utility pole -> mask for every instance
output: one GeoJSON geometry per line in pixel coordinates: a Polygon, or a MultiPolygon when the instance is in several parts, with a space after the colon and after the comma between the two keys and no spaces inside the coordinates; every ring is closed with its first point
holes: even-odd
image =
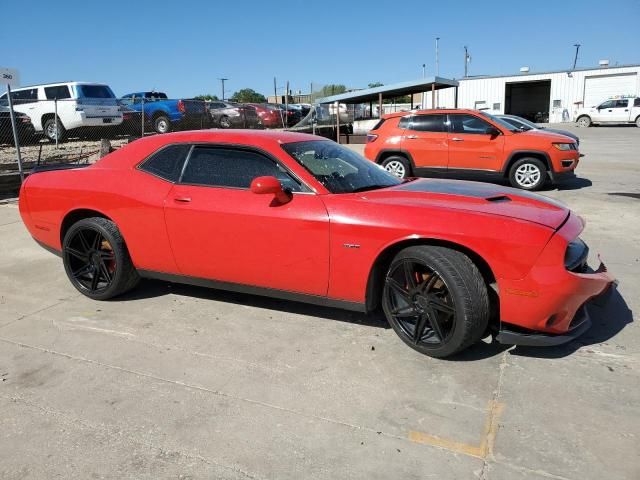
{"type": "Polygon", "coordinates": [[[470,57],[469,58],[468,50],[467,46],[464,46],[464,77],[466,78],[468,75],[468,65],[470,57]]]}
{"type": "Polygon", "coordinates": [[[577,62],[579,49],[581,45],[582,44],[577,43],[573,45],[576,49],[575,54],[573,65],[572,71],[573,70],[575,70],[577,62]]]}
{"type": "MultiPolygon", "coordinates": [[[[426,77],[426,65],[424,62],[422,65],[422,76],[424,80],[426,77]]],[[[421,103],[421,108],[424,109],[425,107],[425,94],[423,90],[422,94],[421,103]]]]}
{"type": "Polygon", "coordinates": [[[439,74],[439,43],[440,37],[436,37],[435,42],[436,62],[436,71],[435,73],[437,77],[439,74]]]}
{"type": "Polygon", "coordinates": [[[229,79],[227,78],[219,78],[220,82],[221,80],[222,90],[222,99],[224,102],[225,98],[225,83],[223,83],[229,79]]]}

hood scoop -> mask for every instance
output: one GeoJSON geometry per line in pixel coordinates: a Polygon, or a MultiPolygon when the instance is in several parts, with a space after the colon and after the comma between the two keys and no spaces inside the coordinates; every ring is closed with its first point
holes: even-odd
{"type": "Polygon", "coordinates": [[[485,200],[491,202],[496,203],[505,202],[509,202],[513,200],[509,197],[505,195],[498,195],[494,196],[485,198],[485,200]]]}

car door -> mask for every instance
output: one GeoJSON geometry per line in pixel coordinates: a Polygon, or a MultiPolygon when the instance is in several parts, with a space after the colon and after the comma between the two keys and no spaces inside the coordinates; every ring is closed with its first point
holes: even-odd
{"type": "Polygon", "coordinates": [[[189,156],[179,182],[175,185],[165,201],[165,217],[169,236],[176,262],[181,273],[188,276],[315,295],[327,295],[329,269],[329,221],[327,211],[321,199],[288,172],[283,166],[267,155],[252,149],[227,146],[195,145],[189,156]],[[293,192],[290,202],[283,204],[274,201],[274,195],[253,194],[249,189],[251,181],[258,176],[274,176],[293,192]]]}
{"type": "Polygon", "coordinates": [[[608,100],[599,105],[593,115],[591,120],[598,122],[621,122],[628,118],[628,109],[626,106],[628,100],[608,100]],[[627,112],[623,111],[627,108],[627,112]],[[624,102],[624,105],[621,103],[624,102]]]}
{"type": "Polygon", "coordinates": [[[404,129],[401,142],[401,148],[411,154],[415,168],[429,168],[446,169],[448,162],[448,154],[446,122],[446,115],[442,114],[420,114],[402,118],[399,123],[398,127],[404,129]]]}
{"type": "Polygon", "coordinates": [[[488,134],[486,130],[494,126],[477,115],[462,114],[449,114],[448,152],[449,162],[447,167],[451,170],[456,169],[486,171],[499,171],[502,165],[502,158],[504,146],[504,136],[488,134]]]}

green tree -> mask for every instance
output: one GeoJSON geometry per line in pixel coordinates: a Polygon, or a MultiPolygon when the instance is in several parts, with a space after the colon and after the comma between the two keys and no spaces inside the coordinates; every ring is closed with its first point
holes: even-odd
{"type": "Polygon", "coordinates": [[[266,103],[267,100],[265,96],[249,88],[244,88],[234,93],[230,100],[234,102],[245,103],[266,103]]]}
{"type": "Polygon", "coordinates": [[[368,88],[374,88],[384,86],[384,84],[380,82],[373,82],[368,84],[368,88]]]}
{"type": "Polygon", "coordinates": [[[218,96],[209,94],[204,94],[193,97],[198,100],[212,101],[216,101],[219,100],[218,96]]]}
{"type": "Polygon", "coordinates": [[[345,85],[339,84],[330,84],[323,86],[323,87],[321,91],[321,96],[323,97],[335,95],[343,93],[345,93],[347,89],[345,85]]]}

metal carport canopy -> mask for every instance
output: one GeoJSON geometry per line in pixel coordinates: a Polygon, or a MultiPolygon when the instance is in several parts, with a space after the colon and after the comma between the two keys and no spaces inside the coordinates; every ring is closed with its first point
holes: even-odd
{"type": "Polygon", "coordinates": [[[379,99],[381,93],[383,98],[390,98],[397,97],[447,88],[452,87],[458,87],[458,81],[435,76],[425,78],[415,81],[411,81],[354,91],[336,95],[321,98],[317,100],[317,103],[324,104],[338,102],[350,104],[357,103],[373,102],[379,99]]]}

